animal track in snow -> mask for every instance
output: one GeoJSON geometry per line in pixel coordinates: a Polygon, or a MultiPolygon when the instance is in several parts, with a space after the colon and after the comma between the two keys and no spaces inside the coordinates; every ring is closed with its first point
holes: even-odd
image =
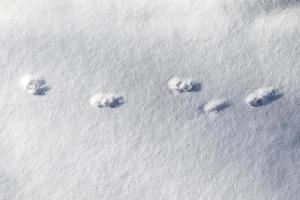
{"type": "Polygon", "coordinates": [[[283,96],[283,92],[282,94],[279,90],[280,89],[269,87],[265,88],[260,88],[256,90],[252,93],[247,96],[245,100],[246,103],[254,107],[258,107],[267,105],[277,100],[283,96]]]}
{"type": "Polygon", "coordinates": [[[98,93],[90,97],[89,101],[90,105],[94,106],[95,107],[108,107],[113,108],[121,106],[124,102],[124,97],[120,95],[110,94],[102,93],[98,93]]]}
{"type": "Polygon", "coordinates": [[[216,113],[221,111],[225,109],[231,105],[229,101],[224,99],[215,99],[210,101],[204,105],[203,110],[205,113],[209,113],[213,112],[216,113]]]}
{"type": "Polygon", "coordinates": [[[201,88],[201,84],[194,81],[190,79],[186,78],[172,77],[168,82],[168,86],[170,90],[175,91],[180,93],[187,92],[195,92],[200,90],[201,88]]]}
{"type": "Polygon", "coordinates": [[[41,78],[34,77],[30,75],[26,75],[22,77],[20,83],[23,89],[29,94],[36,95],[40,95],[40,96],[44,95],[48,93],[50,89],[51,88],[47,85],[45,80],[41,78]]]}

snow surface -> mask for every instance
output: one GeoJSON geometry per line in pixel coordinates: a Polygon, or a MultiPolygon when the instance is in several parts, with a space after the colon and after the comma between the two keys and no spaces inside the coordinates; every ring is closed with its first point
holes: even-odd
{"type": "Polygon", "coordinates": [[[196,200],[298,200],[300,196],[300,66],[300,9],[298,0],[87,0],[0,0],[0,51],[1,57],[0,96],[0,199],[7,200],[196,200]],[[244,102],[245,98],[258,88],[264,88],[269,85],[280,89],[284,96],[266,106],[253,108],[244,102]],[[89,105],[89,98],[97,91],[119,91],[126,99],[126,103],[113,109],[96,109],[89,105]],[[20,88],[19,81],[27,73],[33,76],[42,75],[51,88],[45,96],[29,95],[20,88]],[[197,92],[187,92],[176,95],[169,91],[168,82],[173,77],[190,77],[201,82],[201,90],[197,92]],[[219,113],[212,119],[198,109],[203,105],[216,96],[232,100],[233,105],[219,113]]]}

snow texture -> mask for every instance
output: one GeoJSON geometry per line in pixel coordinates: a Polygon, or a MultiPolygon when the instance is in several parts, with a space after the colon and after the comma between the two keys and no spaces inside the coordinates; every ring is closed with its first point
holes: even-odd
{"type": "MultiPolygon", "coordinates": [[[[49,0],[0,0],[0,7],[0,111],[0,200],[300,200],[300,194],[300,1],[295,0],[49,0]],[[124,95],[125,103],[115,109],[92,107],[88,100],[97,91],[105,93],[115,92],[124,95]],[[231,106],[218,112],[203,113],[203,106],[215,97],[232,101],[231,106]],[[201,92],[194,92],[193,81],[201,81],[201,92]],[[31,75],[20,87],[19,82],[26,72],[31,75]],[[267,92],[255,92],[254,89],[272,86],[267,92]],[[168,81],[173,77],[179,77],[169,90],[168,81]],[[244,102],[249,94],[251,98],[248,104],[244,102]],[[278,101],[277,88],[282,95],[278,101]]],[[[213,110],[221,104],[207,106],[213,110]]],[[[102,105],[98,98],[96,105],[102,105]]]]}
{"type": "Polygon", "coordinates": [[[98,107],[110,107],[112,108],[121,106],[124,102],[124,97],[119,95],[112,94],[108,94],[98,93],[91,97],[89,101],[91,106],[98,107]]]}
{"type": "Polygon", "coordinates": [[[247,96],[245,100],[245,102],[254,107],[258,107],[267,105],[277,100],[283,96],[279,89],[270,87],[266,87],[268,88],[260,88],[256,90],[252,93],[247,96]]]}

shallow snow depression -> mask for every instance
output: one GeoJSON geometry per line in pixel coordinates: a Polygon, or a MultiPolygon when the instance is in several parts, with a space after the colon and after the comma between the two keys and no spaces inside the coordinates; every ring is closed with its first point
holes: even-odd
{"type": "Polygon", "coordinates": [[[29,94],[36,95],[43,95],[47,94],[50,89],[50,88],[46,83],[46,81],[42,78],[34,77],[30,75],[25,75],[21,78],[20,83],[21,87],[29,94]]]}
{"type": "Polygon", "coordinates": [[[113,108],[121,106],[124,102],[124,97],[120,95],[110,94],[102,93],[98,93],[92,96],[91,96],[89,101],[90,105],[94,106],[95,107],[108,107],[113,108]]]}
{"type": "Polygon", "coordinates": [[[203,111],[206,113],[214,112],[215,113],[219,112],[225,109],[231,105],[231,104],[228,100],[224,99],[216,99],[212,100],[206,103],[203,108],[203,111]]]}
{"type": "Polygon", "coordinates": [[[258,107],[267,105],[277,100],[283,96],[283,94],[279,89],[271,87],[267,87],[265,88],[261,88],[257,89],[252,93],[247,96],[245,100],[246,103],[254,107],[258,107]]]}
{"type": "Polygon", "coordinates": [[[186,92],[199,91],[201,86],[199,82],[193,81],[192,79],[188,78],[172,77],[168,82],[169,89],[173,91],[181,93],[186,92]]]}

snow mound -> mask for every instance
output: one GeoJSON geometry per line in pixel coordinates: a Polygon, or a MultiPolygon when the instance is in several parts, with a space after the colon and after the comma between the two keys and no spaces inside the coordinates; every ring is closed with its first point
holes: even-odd
{"type": "Polygon", "coordinates": [[[180,93],[187,92],[199,91],[201,87],[200,83],[198,83],[188,78],[184,78],[174,77],[168,81],[168,86],[170,90],[175,91],[180,93]]]}
{"type": "Polygon", "coordinates": [[[213,112],[215,113],[220,112],[220,111],[225,109],[230,106],[230,102],[228,100],[224,99],[215,99],[210,101],[204,105],[203,110],[205,113],[209,113],[213,112]]]}
{"type": "Polygon", "coordinates": [[[97,93],[91,97],[89,101],[90,105],[94,106],[95,107],[108,107],[113,108],[121,106],[124,102],[124,97],[120,95],[110,94],[101,93],[97,93]]]}
{"type": "Polygon", "coordinates": [[[245,100],[246,103],[254,107],[258,107],[267,105],[277,100],[283,96],[279,89],[271,87],[266,87],[268,88],[260,88],[256,90],[252,93],[247,96],[245,100]]]}
{"type": "Polygon", "coordinates": [[[42,78],[32,77],[34,76],[29,75],[25,75],[21,78],[20,83],[22,87],[28,94],[35,95],[43,95],[47,94],[50,89],[50,88],[46,83],[46,81],[42,78]]]}

